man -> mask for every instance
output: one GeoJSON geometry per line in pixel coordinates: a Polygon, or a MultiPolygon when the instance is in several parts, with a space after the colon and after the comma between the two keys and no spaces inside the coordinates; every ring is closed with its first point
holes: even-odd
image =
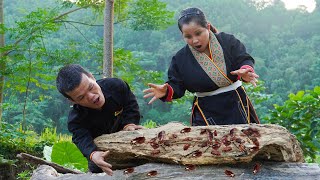
{"type": "Polygon", "coordinates": [[[105,172],[109,175],[112,175],[112,165],[103,160],[108,156],[108,152],[98,151],[96,146],[93,141],[97,136],[104,134],[108,134],[124,130],[131,131],[143,128],[139,124],[140,117],[139,108],[135,97],[126,83],[120,79],[114,78],[107,78],[96,81],[92,74],[79,65],[75,64],[71,64],[63,67],[59,72],[56,81],[58,91],[67,98],[74,103],[73,107],[70,111],[68,119],[68,129],[72,134],[72,139],[73,141],[88,160],[89,170],[94,173],[105,172]]]}

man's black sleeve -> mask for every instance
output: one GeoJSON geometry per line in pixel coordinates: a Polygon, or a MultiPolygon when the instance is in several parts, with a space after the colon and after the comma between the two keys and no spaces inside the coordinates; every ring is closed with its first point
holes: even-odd
{"type": "Polygon", "coordinates": [[[97,146],[94,144],[92,136],[90,132],[85,128],[81,125],[80,120],[82,118],[80,114],[77,110],[73,109],[69,114],[68,123],[68,129],[72,134],[72,140],[80,150],[84,156],[88,159],[90,159],[90,154],[97,149],[97,146]]]}

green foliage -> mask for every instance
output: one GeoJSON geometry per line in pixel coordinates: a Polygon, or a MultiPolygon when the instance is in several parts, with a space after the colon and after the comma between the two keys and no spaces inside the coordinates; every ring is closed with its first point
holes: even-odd
{"type": "Polygon", "coordinates": [[[174,23],[173,19],[174,13],[167,10],[166,9],[166,3],[158,1],[159,0],[137,0],[130,6],[129,15],[130,13],[129,19],[130,27],[135,30],[153,30],[162,29],[166,28],[174,23]]]}
{"type": "Polygon", "coordinates": [[[23,171],[19,173],[18,172],[17,179],[20,180],[29,180],[30,179],[32,175],[32,171],[30,170],[25,170],[23,171]]]}
{"type": "Polygon", "coordinates": [[[268,119],[269,122],[274,123],[281,125],[285,127],[292,133],[296,136],[301,143],[305,156],[310,157],[313,163],[319,155],[320,145],[320,130],[319,126],[320,122],[320,87],[316,86],[313,90],[300,91],[295,94],[290,94],[288,100],[284,102],[284,105],[274,105],[275,109],[271,111],[270,116],[268,119]]]}
{"type": "Polygon", "coordinates": [[[76,146],[76,145],[71,142],[65,141],[61,141],[57,143],[56,143],[53,145],[51,157],[52,161],[61,165],[71,168],[75,168],[84,172],[88,169],[87,165],[87,161],[80,151],[76,146]]]}
{"type": "Polygon", "coordinates": [[[157,127],[157,123],[150,119],[151,120],[145,121],[147,122],[142,123],[142,127],[143,126],[150,129],[151,128],[156,128],[157,127]]]}

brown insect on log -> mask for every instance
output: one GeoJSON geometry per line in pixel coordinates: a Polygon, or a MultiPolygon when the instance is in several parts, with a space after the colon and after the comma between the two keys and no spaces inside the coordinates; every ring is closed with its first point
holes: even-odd
{"type": "Polygon", "coordinates": [[[259,172],[261,168],[261,164],[257,163],[256,163],[253,169],[253,174],[255,174],[259,172]]]}
{"type": "Polygon", "coordinates": [[[163,143],[165,146],[171,146],[171,141],[169,140],[164,140],[163,143]]]}
{"type": "Polygon", "coordinates": [[[192,155],[194,157],[198,157],[202,156],[202,152],[198,150],[197,150],[193,152],[192,155]]]}
{"type": "Polygon", "coordinates": [[[190,164],[186,166],[185,169],[186,171],[190,171],[195,170],[196,166],[192,164],[190,164]]]}
{"type": "Polygon", "coordinates": [[[260,137],[260,134],[258,130],[254,128],[248,127],[250,128],[240,130],[245,134],[245,135],[255,137],[260,137]]]}
{"type": "Polygon", "coordinates": [[[229,146],[227,146],[223,148],[222,151],[224,152],[228,152],[232,150],[233,149],[229,146]]]}
{"type": "Polygon", "coordinates": [[[159,148],[159,144],[155,142],[153,142],[149,144],[151,145],[153,149],[155,149],[159,148]]]}
{"type": "Polygon", "coordinates": [[[177,134],[171,134],[169,138],[170,139],[174,139],[178,137],[177,134]]]}
{"type": "Polygon", "coordinates": [[[156,176],[158,174],[157,171],[154,170],[149,172],[148,171],[147,176],[156,176]]]}
{"type": "Polygon", "coordinates": [[[239,142],[241,144],[246,142],[244,140],[240,138],[236,138],[235,140],[238,144],[239,142]]]}
{"type": "Polygon", "coordinates": [[[246,149],[244,145],[242,144],[239,145],[239,150],[242,152],[246,152],[246,149]]]}
{"type": "Polygon", "coordinates": [[[207,129],[200,129],[200,135],[202,135],[206,133],[207,131],[207,129]]]}
{"type": "Polygon", "coordinates": [[[235,131],[238,130],[236,128],[232,128],[229,133],[231,135],[229,136],[234,136],[235,135],[235,131]]]}
{"type": "Polygon", "coordinates": [[[187,127],[189,128],[184,128],[179,132],[182,133],[187,133],[191,131],[191,128],[187,127]]]}
{"type": "Polygon", "coordinates": [[[227,138],[223,138],[222,141],[222,142],[225,146],[229,146],[231,144],[231,140],[230,142],[227,138]]]}
{"type": "Polygon", "coordinates": [[[187,150],[191,145],[190,143],[186,144],[185,144],[183,148],[183,150],[187,150]]]}
{"type": "Polygon", "coordinates": [[[250,139],[253,143],[255,146],[259,146],[259,142],[257,138],[255,137],[250,137],[250,139]]]}
{"type": "Polygon", "coordinates": [[[134,168],[130,167],[132,168],[128,168],[122,172],[125,174],[129,174],[134,172],[134,168]]]}
{"type": "Polygon", "coordinates": [[[151,155],[154,156],[159,154],[160,152],[160,150],[159,149],[155,149],[151,151],[151,155]]]}
{"type": "Polygon", "coordinates": [[[215,129],[213,133],[215,137],[216,135],[217,137],[217,131],[215,129]]]}
{"type": "Polygon", "coordinates": [[[160,143],[161,142],[165,139],[165,131],[162,131],[158,133],[158,137],[160,143]]]}
{"type": "Polygon", "coordinates": [[[207,133],[207,137],[209,142],[212,142],[213,138],[213,133],[212,132],[208,130],[207,133]]]}
{"type": "Polygon", "coordinates": [[[131,139],[131,144],[141,144],[145,142],[145,137],[138,137],[136,138],[132,140],[131,139]]]}
{"type": "Polygon", "coordinates": [[[211,152],[211,154],[217,156],[221,156],[221,153],[217,150],[213,149],[211,152]]]}
{"type": "Polygon", "coordinates": [[[215,142],[212,146],[212,148],[216,150],[220,148],[221,144],[219,141],[215,141],[215,142]]]}
{"type": "Polygon", "coordinates": [[[235,175],[232,171],[228,170],[225,170],[225,174],[230,177],[235,177],[235,175]]]}
{"type": "Polygon", "coordinates": [[[207,142],[202,142],[202,143],[198,145],[198,147],[202,147],[200,148],[208,146],[209,142],[205,141],[207,142]]]}
{"type": "Polygon", "coordinates": [[[186,138],[181,141],[192,141],[194,139],[191,137],[186,137],[186,138]]]}

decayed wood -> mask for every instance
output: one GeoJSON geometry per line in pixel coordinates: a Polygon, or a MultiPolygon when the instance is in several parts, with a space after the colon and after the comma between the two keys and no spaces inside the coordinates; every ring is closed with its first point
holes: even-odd
{"type": "Polygon", "coordinates": [[[38,165],[48,165],[54,168],[57,172],[62,173],[67,173],[80,174],[84,174],[80,171],[79,171],[67,168],[52,162],[47,161],[32,155],[25,153],[21,153],[16,156],[20,159],[25,160],[31,163],[38,165]]]}
{"type": "Polygon", "coordinates": [[[112,134],[104,135],[97,137],[94,141],[98,148],[104,151],[109,150],[110,154],[107,161],[117,164],[117,162],[137,162],[142,161],[187,164],[205,165],[210,164],[225,164],[241,162],[250,162],[254,160],[263,160],[293,162],[304,162],[303,155],[300,145],[295,137],[283,127],[277,125],[265,124],[255,124],[212,126],[201,126],[189,127],[179,123],[169,123],[156,129],[146,129],[134,131],[123,131],[112,134]]]}

